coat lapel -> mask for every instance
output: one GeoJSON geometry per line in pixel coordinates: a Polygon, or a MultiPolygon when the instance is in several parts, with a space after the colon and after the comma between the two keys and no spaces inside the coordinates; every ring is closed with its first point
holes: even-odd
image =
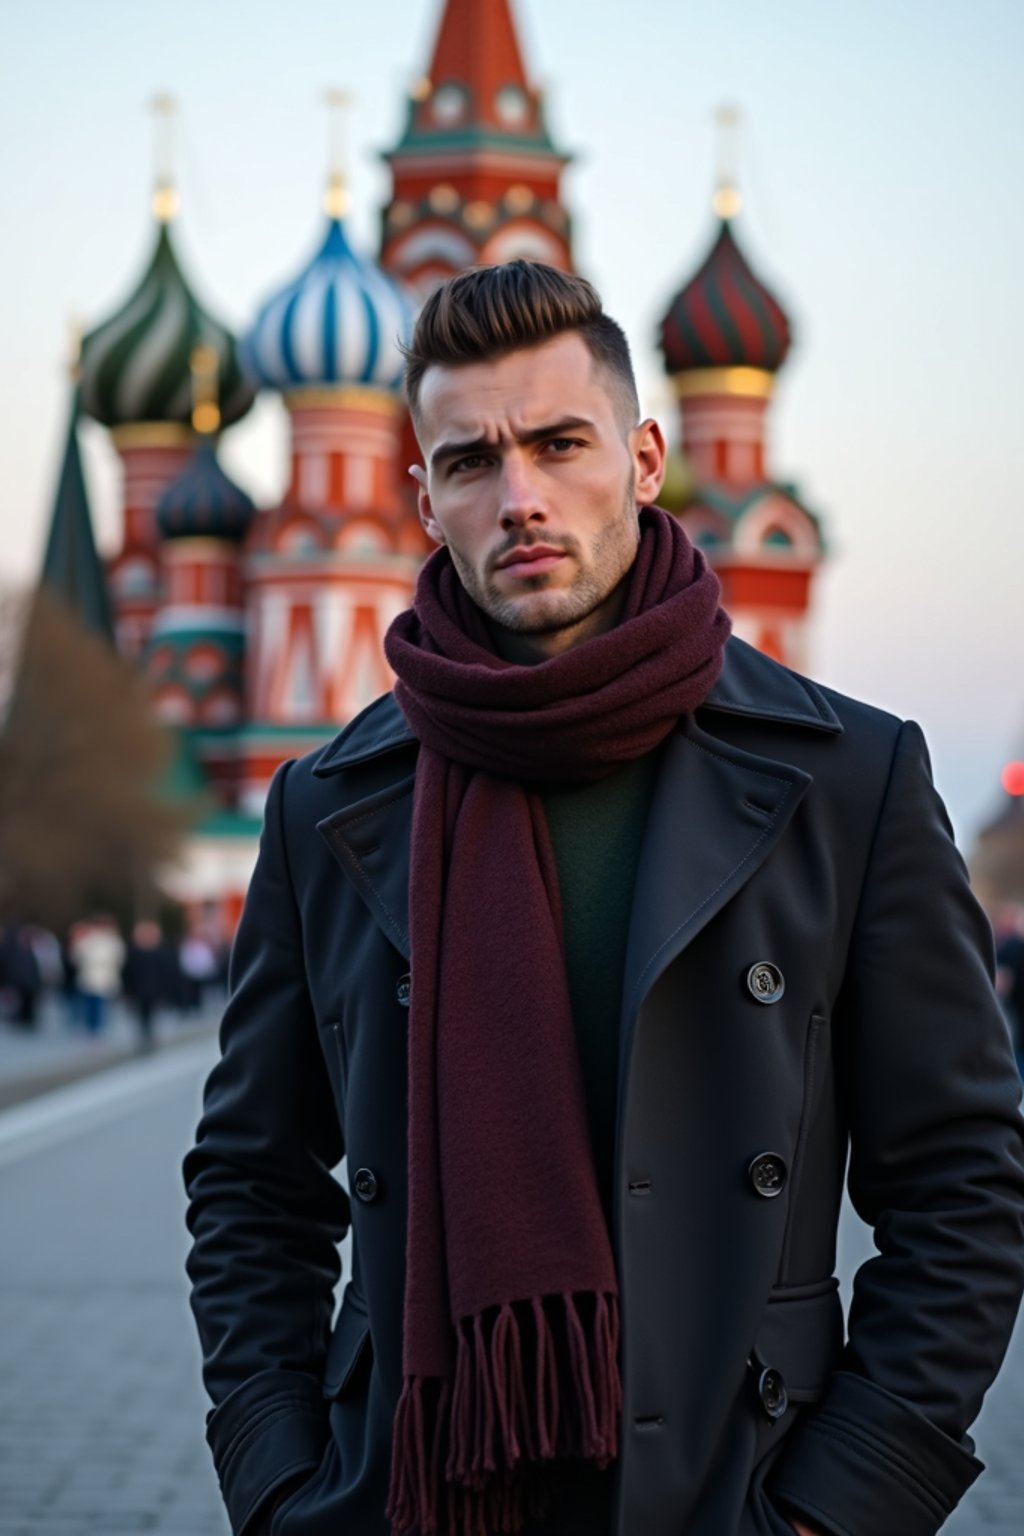
{"type": "Polygon", "coordinates": [[[760,867],[778,841],[812,779],[796,766],[753,755],[719,741],[687,718],[666,742],[638,867],[624,977],[624,1018],[628,1026],[657,977],[760,867]]]}
{"type": "Polygon", "coordinates": [[[415,772],[411,754],[415,741],[392,695],[386,695],[353,721],[324,752],[313,770],[318,778],[340,775],[344,805],[316,824],[318,830],[390,942],[410,960],[408,888],[415,772]]]}
{"type": "Polygon", "coordinates": [[[316,827],[350,878],[370,911],[391,942],[409,961],[408,900],[409,855],[411,836],[414,775],[408,775],[389,789],[368,800],[361,800],[319,822],[316,827]]]}
{"type": "Polygon", "coordinates": [[[734,636],[728,641],[722,674],[695,719],[685,718],[666,743],[637,873],[623,989],[623,1061],[628,1050],[632,1023],[645,995],[667,966],[753,875],[775,847],[812,779],[794,764],[752,754],[718,739],[703,727],[718,715],[755,719],[780,728],[780,751],[792,728],[827,735],[841,735],[842,726],[826,695],[813,682],[784,668],[734,636]]]}

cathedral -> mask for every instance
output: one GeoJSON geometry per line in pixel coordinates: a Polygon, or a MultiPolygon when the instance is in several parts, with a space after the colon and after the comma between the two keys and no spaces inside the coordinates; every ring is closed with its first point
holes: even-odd
{"type": "MultiPolygon", "coordinates": [[[[512,0],[423,0],[440,6],[434,45],[424,73],[401,107],[401,136],[385,157],[393,179],[375,253],[355,248],[346,227],[347,191],[340,173],[331,174],[320,246],[281,283],[269,272],[267,296],[240,338],[199,305],[175,251],[173,188],[157,186],[152,259],[118,312],[95,323],[83,339],[68,455],[75,458],[74,423],[78,410],[108,428],[122,469],[122,537],[103,574],[115,643],[147,672],[160,719],[177,735],[182,782],[204,788],[208,809],[174,878],[174,895],[233,929],[255,857],[263,800],[276,766],[321,744],[391,683],[381,641],[390,622],[411,600],[416,573],[428,549],[404,467],[418,457],[401,394],[402,353],[419,304],[435,283],[469,266],[525,257],[573,270],[573,224],[560,187],[568,156],[551,140],[541,95],[524,67],[512,0]],[[246,414],[260,389],[279,393],[287,413],[290,442],[286,492],[278,505],[259,507],[218,463],[218,439],[246,414]]],[[[792,485],[773,476],[767,430],[775,377],[790,350],[790,320],[748,263],[735,228],[736,192],[720,185],[706,259],[681,284],[665,315],[651,315],[678,406],[681,455],[666,502],[717,569],[737,632],[775,657],[801,668],[814,575],[824,556],[821,528],[792,485]]],[[[48,548],[82,537],[82,511],[58,500],[48,548]]]]}

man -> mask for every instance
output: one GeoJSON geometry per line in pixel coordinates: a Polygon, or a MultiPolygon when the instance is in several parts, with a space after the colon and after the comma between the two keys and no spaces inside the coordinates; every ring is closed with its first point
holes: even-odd
{"type": "Polygon", "coordinates": [[[261,853],[232,957],[232,991],[196,1148],[188,1155],[193,1295],[214,1406],[208,1433],[235,1532],[298,1536],[527,1532],[532,1536],[930,1536],[981,1470],[966,1432],[1006,1348],[1022,1285],[1024,1188],[1017,1080],[990,979],[991,945],[932,786],[919,728],[820,688],[730,638],[715,579],[674,520],[655,508],[666,452],[657,423],[640,419],[627,344],[587,283],[542,266],[517,262],[456,277],[427,301],[408,354],[407,393],[425,463],[415,469],[422,523],[439,545],[386,646],[398,683],[320,754],[281,769],[270,788],[261,853]],[[846,1343],[834,1276],[837,1219],[848,1149],[850,1191],[880,1250],[859,1274],[846,1343]],[[333,1330],[336,1243],[352,1223],[352,1270],[333,1330]],[[347,1150],[351,1202],[329,1173],[347,1150]]]}

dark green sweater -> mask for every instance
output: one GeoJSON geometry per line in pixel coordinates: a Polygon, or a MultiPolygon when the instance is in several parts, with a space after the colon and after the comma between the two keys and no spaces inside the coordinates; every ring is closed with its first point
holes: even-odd
{"type": "MultiPolygon", "coordinates": [[[[594,785],[542,794],[559,876],[568,980],[599,1187],[607,1218],[611,1220],[623,976],[634,883],[659,754],[652,753],[594,785]]],[[[550,1508],[544,1518],[529,1526],[522,1536],[611,1536],[613,1473],[576,1460],[559,1467],[552,1483],[550,1508]]]]}
{"type": "Polygon", "coordinates": [[[558,870],[563,916],[567,972],[599,1185],[607,1214],[611,1209],[623,975],[635,876],[657,764],[657,753],[652,753],[618,770],[596,785],[545,792],[542,797],[558,870]]]}

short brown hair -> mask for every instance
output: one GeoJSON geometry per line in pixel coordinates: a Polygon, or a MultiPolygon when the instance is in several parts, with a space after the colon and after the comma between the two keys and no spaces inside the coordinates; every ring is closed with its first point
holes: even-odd
{"type": "Polygon", "coordinates": [[[639,417],[639,402],[628,342],[620,326],[603,312],[599,295],[587,280],[544,264],[518,259],[504,264],[472,268],[441,284],[429,297],[417,319],[411,343],[403,349],[406,357],[405,390],[414,421],[418,418],[420,386],[424,375],[430,366],[452,366],[495,359],[510,352],[540,344],[563,333],[578,332],[596,364],[609,374],[624,417],[634,426],[639,417]]]}

